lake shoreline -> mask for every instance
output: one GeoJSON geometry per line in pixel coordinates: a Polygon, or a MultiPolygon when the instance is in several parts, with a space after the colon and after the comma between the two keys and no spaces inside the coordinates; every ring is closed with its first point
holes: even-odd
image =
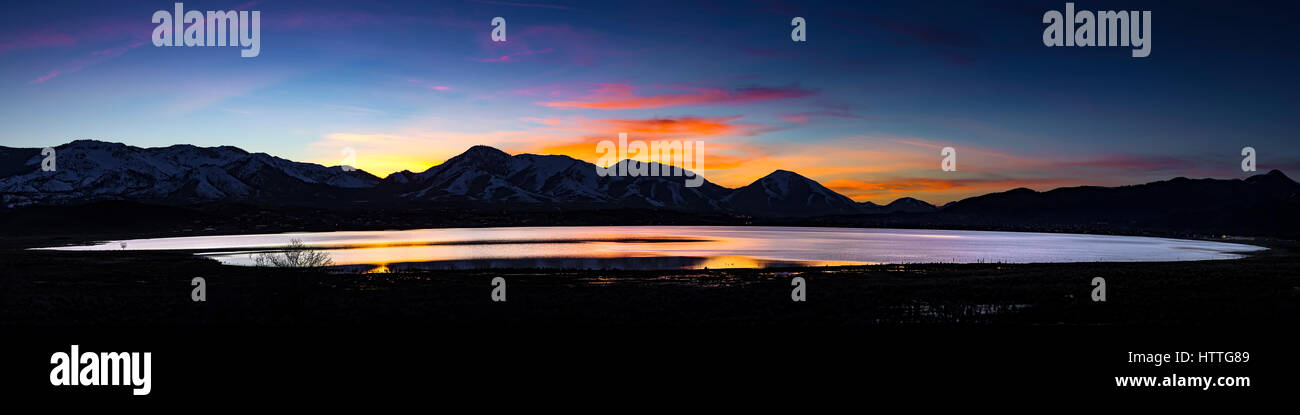
{"type": "Polygon", "coordinates": [[[1206,226],[1192,228],[1105,222],[1092,224],[982,220],[978,218],[940,218],[931,213],[903,213],[781,218],[758,218],[710,213],[637,208],[559,209],[540,206],[495,207],[491,209],[474,208],[470,205],[367,206],[343,206],[332,204],[316,207],[292,206],[252,206],[237,204],[170,205],[117,201],[36,208],[0,209],[0,248],[61,246],[122,239],[305,232],[372,231],[463,228],[585,226],[756,226],[833,227],[875,229],[928,229],[1136,236],[1231,242],[1245,240],[1295,239],[1292,235],[1247,229],[1221,229],[1206,226]]]}
{"type": "Polygon", "coordinates": [[[62,252],[1,249],[3,326],[319,326],[464,327],[499,326],[812,326],[1013,325],[1226,327],[1231,326],[1289,327],[1300,321],[1300,244],[1276,240],[1258,255],[1232,260],[1140,263],[934,264],[659,271],[494,270],[407,272],[388,274],[350,274],[228,266],[209,260],[171,252],[62,252]],[[1089,300],[1092,277],[1106,277],[1110,297],[1103,304],[1089,300]],[[510,284],[508,302],[492,303],[490,279],[502,277],[510,284]],[[791,280],[797,276],[806,279],[808,302],[790,302],[791,280]],[[191,278],[207,279],[208,302],[191,302],[191,278]]]}
{"type": "Polygon", "coordinates": [[[288,255],[287,251],[307,252],[329,258],[334,270],[349,269],[389,272],[393,271],[522,268],[577,270],[640,269],[649,270],[840,266],[886,264],[1133,262],[1193,261],[1241,258],[1243,253],[1265,249],[1254,245],[1151,237],[1051,233],[873,228],[761,226],[568,226],[421,229],[400,231],[346,231],[279,234],[224,235],[123,240],[43,249],[70,251],[187,251],[231,265],[256,265],[255,259],[274,259],[288,255]]]}

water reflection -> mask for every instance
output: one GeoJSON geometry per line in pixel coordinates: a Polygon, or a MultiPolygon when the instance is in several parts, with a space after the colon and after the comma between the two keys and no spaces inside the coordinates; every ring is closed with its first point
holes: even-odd
{"type": "Polygon", "coordinates": [[[908,263],[1167,261],[1239,258],[1243,252],[1264,249],[1255,246],[1215,242],[1158,238],[1065,234],[926,230],[774,227],[716,227],[710,226],[622,227],[587,227],[478,228],[212,236],[111,241],[87,246],[53,248],[76,250],[119,250],[123,241],[130,250],[184,250],[236,265],[252,265],[254,254],[279,250],[291,239],[300,239],[309,246],[329,253],[337,265],[363,272],[386,272],[421,269],[542,268],[591,269],[684,269],[908,263]]]}
{"type": "Polygon", "coordinates": [[[518,269],[634,270],[685,269],[754,268],[840,265],[849,265],[857,263],[840,263],[805,261],[776,261],[736,256],[702,257],[656,256],[652,257],[617,257],[595,258],[565,257],[445,260],[433,261],[394,263],[378,265],[358,264],[340,266],[336,269],[353,272],[378,273],[424,270],[518,269]]]}

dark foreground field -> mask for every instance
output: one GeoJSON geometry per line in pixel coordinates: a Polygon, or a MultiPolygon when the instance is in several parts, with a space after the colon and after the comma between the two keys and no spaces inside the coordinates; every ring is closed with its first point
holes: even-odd
{"type": "Polygon", "coordinates": [[[1239,399],[1240,393],[1293,394],[1298,363],[1288,336],[1300,319],[1300,243],[1273,241],[1266,253],[1238,260],[1173,263],[1126,263],[921,265],[749,270],[667,271],[475,271],[386,274],[336,274],[227,266],[181,253],[106,252],[82,253],[0,249],[0,353],[7,357],[3,390],[26,398],[134,400],[128,386],[77,388],[49,386],[51,354],[77,345],[91,351],[147,351],[155,353],[153,399],[190,403],[211,401],[215,395],[279,400],[364,399],[385,396],[440,399],[491,394],[500,389],[530,391],[540,397],[520,402],[571,401],[575,393],[608,399],[611,405],[709,393],[770,407],[793,395],[811,403],[922,390],[1080,399],[1105,393],[1239,399]],[[1115,377],[1173,375],[1250,377],[1249,388],[1117,388],[1115,377]],[[1214,351],[1252,352],[1250,363],[1152,365],[1131,362],[1130,352],[1214,351]],[[507,280],[507,302],[491,302],[491,279],[500,276],[507,280]],[[1100,276],[1108,283],[1107,302],[1092,302],[1090,280],[1100,276]],[[191,301],[193,277],[204,277],[208,288],[206,303],[191,301]],[[807,280],[807,302],[790,301],[791,279],[807,280]]]}
{"type": "Polygon", "coordinates": [[[1169,263],[949,264],[748,270],[664,271],[447,271],[386,274],[334,274],[321,271],[300,272],[227,266],[179,253],[112,252],[83,253],[0,249],[0,324],[8,326],[488,326],[741,326],[794,325],[828,326],[911,325],[1059,325],[1293,327],[1300,317],[1300,247],[1295,242],[1272,241],[1268,252],[1240,260],[1169,263]],[[490,279],[499,276],[507,280],[507,302],[492,303],[490,279]],[[208,288],[206,303],[191,301],[191,278],[204,277],[208,288]],[[793,303],[790,298],[793,277],[807,280],[807,302],[793,303]],[[1106,278],[1107,302],[1091,301],[1092,278],[1106,278]]]}

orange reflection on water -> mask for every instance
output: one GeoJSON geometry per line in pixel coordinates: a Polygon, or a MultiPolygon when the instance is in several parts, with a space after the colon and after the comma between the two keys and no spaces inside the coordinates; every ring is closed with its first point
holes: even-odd
{"type": "MultiPolygon", "coordinates": [[[[760,268],[774,266],[827,266],[864,264],[860,262],[813,260],[738,254],[738,252],[756,252],[771,251],[774,247],[771,241],[731,232],[703,235],[680,236],[659,234],[610,232],[602,233],[573,232],[569,229],[554,229],[554,232],[521,234],[515,232],[501,233],[480,239],[460,238],[382,241],[368,240],[344,240],[316,244],[316,248],[328,253],[336,265],[372,265],[365,273],[391,273],[394,265],[451,261],[537,259],[679,259],[658,264],[672,263],[674,268],[713,269],[736,268],[760,268]]],[[[779,243],[787,249],[809,245],[811,241],[791,237],[779,243]]]]}
{"type": "Polygon", "coordinates": [[[505,238],[462,242],[454,240],[432,241],[355,242],[332,244],[317,247],[329,254],[336,265],[375,265],[368,273],[390,272],[392,264],[450,261],[533,258],[655,258],[676,257],[699,258],[703,261],[691,268],[760,268],[771,262],[751,257],[731,254],[757,245],[753,239],[713,235],[707,238],[667,238],[642,234],[605,233],[601,234],[529,235],[525,239],[513,234],[505,238]],[[546,237],[560,237],[566,239],[541,239],[546,237]]]}
{"type": "Polygon", "coordinates": [[[725,268],[757,268],[762,267],[765,261],[761,261],[755,258],[742,256],[729,256],[716,256],[708,257],[697,266],[700,268],[708,268],[712,269],[725,268]]]}
{"type": "Polygon", "coordinates": [[[808,266],[839,266],[862,265],[868,265],[871,263],[860,262],[838,261],[811,261],[793,260],[789,261],[779,260],[764,259],[746,256],[726,255],[719,256],[711,256],[704,259],[696,268],[722,269],[727,268],[762,268],[775,265],[808,266]]]}

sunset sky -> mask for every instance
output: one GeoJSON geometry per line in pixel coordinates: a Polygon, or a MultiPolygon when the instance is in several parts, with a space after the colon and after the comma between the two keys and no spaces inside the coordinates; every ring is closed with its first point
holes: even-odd
{"type": "Polygon", "coordinates": [[[238,47],[157,48],[150,41],[153,11],[173,9],[171,1],[7,3],[0,30],[0,146],[45,147],[80,139],[115,141],[138,146],[229,145],[299,161],[340,165],[344,148],[355,148],[357,167],[380,176],[402,170],[422,171],[478,143],[517,153],[565,154],[595,163],[595,144],[627,131],[633,140],[694,139],[706,142],[704,177],[723,186],[740,187],[778,168],[798,172],[856,200],[884,203],[906,195],[937,203],[1018,187],[1045,189],[1078,184],[1121,185],[1175,177],[1242,177],[1239,152],[1244,145],[1257,148],[1260,168],[1300,175],[1300,110],[1294,4],[1253,6],[1231,3],[1076,1],[1077,9],[1153,11],[1152,56],[1134,59],[1124,47],[1048,48],[1042,42],[1044,11],[1064,9],[1064,1],[994,2],[800,2],[454,1],[436,2],[290,1],[185,1],[186,10],[261,10],[261,56],[241,59],[238,47]],[[940,148],[951,146],[958,150],[958,172],[940,171],[940,148]],[[808,21],[808,42],[792,43],[790,20],[799,15],[808,21]],[[507,20],[507,42],[492,43],[490,20],[499,15],[507,20]]]}

